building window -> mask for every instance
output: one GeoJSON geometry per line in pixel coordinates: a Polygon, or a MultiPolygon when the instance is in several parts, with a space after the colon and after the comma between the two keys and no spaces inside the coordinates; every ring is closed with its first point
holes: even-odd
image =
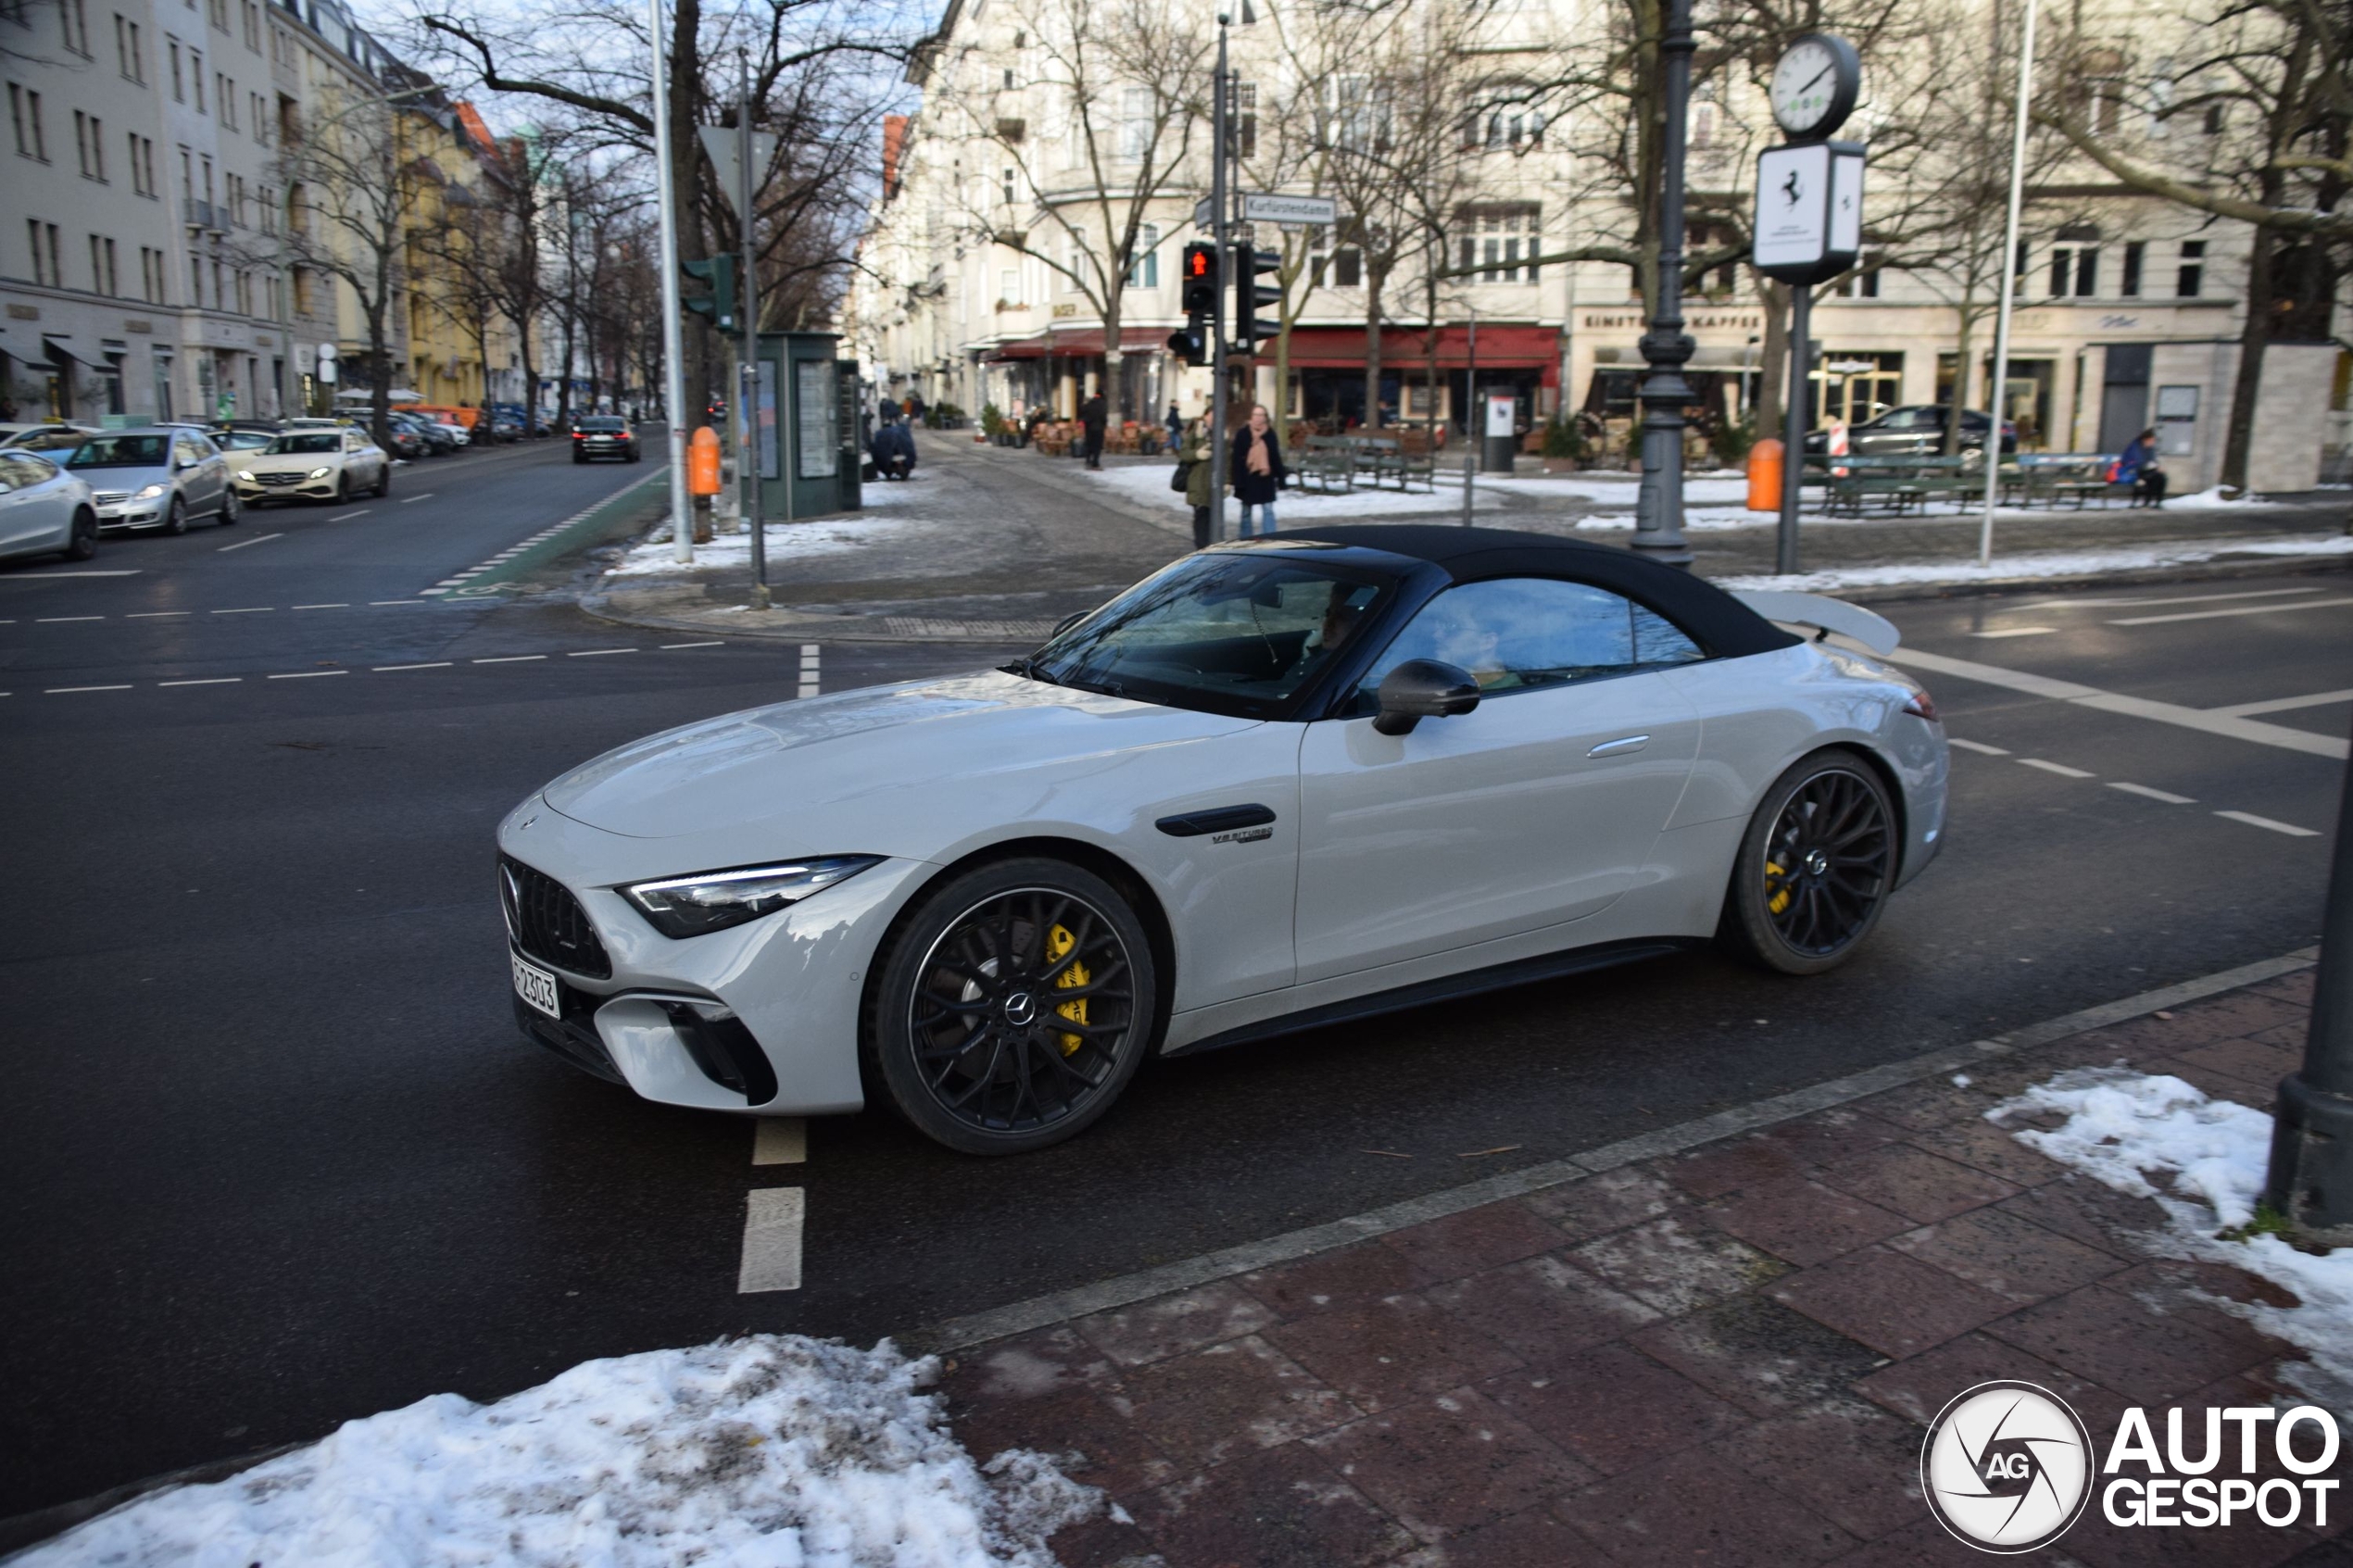
{"type": "Polygon", "coordinates": [[[225,33],[229,31],[229,19],[227,0],[208,0],[208,13],[210,23],[213,28],[225,33]]]}
{"type": "Polygon", "coordinates": [[[193,105],[195,112],[201,115],[208,112],[205,90],[206,83],[204,62],[201,51],[191,48],[189,52],[189,74],[193,95],[193,105]]]}
{"type": "Polygon", "coordinates": [[[185,102],[181,47],[177,41],[168,39],[167,51],[173,99],[177,102],[185,102]]]}
{"type": "Polygon", "coordinates": [[[159,305],[168,303],[168,283],[164,253],[152,247],[141,246],[141,269],[142,297],[149,303],[159,305]]]}
{"type": "Polygon", "coordinates": [[[202,308],[204,301],[202,258],[196,252],[191,251],[187,257],[191,283],[190,303],[194,307],[202,308]]]}
{"type": "Polygon", "coordinates": [[[45,136],[42,116],[42,94],[10,82],[8,90],[17,154],[46,163],[45,136]]]}
{"type": "Polygon", "coordinates": [[[1127,275],[1127,286],[1133,288],[1155,289],[1159,286],[1156,247],[1161,237],[1157,225],[1148,223],[1141,226],[1137,239],[1133,260],[1127,275]]]}
{"type": "Polygon", "coordinates": [[[1244,82],[1236,83],[1233,108],[1233,132],[1237,157],[1243,160],[1254,159],[1256,151],[1257,116],[1257,88],[1256,83],[1244,82]]]}
{"type": "Polygon", "coordinates": [[[112,239],[92,234],[89,238],[94,289],[104,295],[114,296],[120,294],[117,271],[116,245],[112,239]]]}
{"type": "Polygon", "coordinates": [[[296,268],[292,274],[295,310],[297,315],[306,316],[312,314],[316,307],[316,289],[314,273],[307,269],[296,268]]]}
{"type": "Polygon", "coordinates": [[[1362,284],[1362,254],[1357,248],[1349,247],[1340,249],[1334,254],[1332,263],[1332,279],[1335,287],[1356,287],[1362,284]]]}
{"type": "Polygon", "coordinates": [[[2142,290],[2142,281],[2146,247],[2145,242],[2134,241],[2126,243],[2123,252],[2119,293],[2125,297],[2138,297],[2142,290]]]}
{"type": "Polygon", "coordinates": [[[258,54],[261,49],[259,6],[253,0],[243,0],[242,6],[245,43],[248,49],[258,54]]]}
{"type": "Polygon", "coordinates": [[[1881,268],[1869,264],[1864,257],[1858,257],[1856,267],[1838,282],[1834,290],[1836,296],[1849,298],[1877,298],[1881,296],[1881,268]]]}
{"type": "Polygon", "coordinates": [[[82,176],[99,182],[106,182],[102,121],[77,109],[74,114],[78,160],[82,176]]]}
{"type": "Polygon", "coordinates": [[[120,74],[127,80],[145,84],[144,66],[140,44],[140,26],[118,13],[114,18],[120,74]]]}
{"type": "MultiPolygon", "coordinates": [[[[1459,243],[1459,267],[1466,273],[1476,266],[1479,282],[1521,282],[1523,253],[1531,259],[1538,252],[1539,208],[1531,207],[1477,208],[1465,214],[1466,233],[1459,243]]],[[[1538,268],[1528,266],[1525,282],[1537,282],[1538,268]]]]}
{"type": "Polygon", "coordinates": [[[2203,262],[2206,252],[2206,241],[2183,241],[2180,247],[2180,262],[2177,274],[2176,297],[2194,298],[2201,295],[2203,262]]]}
{"type": "Polygon", "coordinates": [[[1151,91],[1148,88],[1130,87],[1123,90],[1120,132],[1120,157],[1126,162],[1141,162],[1148,157],[1154,138],[1155,129],[1151,91]]]}
{"type": "Polygon", "coordinates": [[[58,232],[57,225],[28,219],[28,231],[33,263],[33,280],[36,284],[56,287],[63,287],[58,232]]]}
{"type": "Polygon", "coordinates": [[[220,116],[226,128],[233,132],[239,129],[236,119],[236,94],[234,81],[216,72],[217,99],[220,106],[220,116]]]}
{"type": "Polygon", "coordinates": [[[85,0],[58,0],[63,41],[67,49],[85,58],[92,56],[88,36],[85,0]]]}
{"type": "Polygon", "coordinates": [[[1010,207],[1015,203],[1015,170],[1010,167],[1002,169],[1001,186],[1003,202],[1010,207]]]}
{"type": "Polygon", "coordinates": [[[1021,295],[1020,270],[1016,268],[1002,268],[1000,272],[1000,285],[998,306],[1001,308],[1018,307],[1022,304],[1021,295]]]}
{"type": "Polygon", "coordinates": [[[2055,246],[2051,254],[2049,270],[2050,297],[2090,297],[2097,293],[2098,247],[2095,245],[2055,246]]]}

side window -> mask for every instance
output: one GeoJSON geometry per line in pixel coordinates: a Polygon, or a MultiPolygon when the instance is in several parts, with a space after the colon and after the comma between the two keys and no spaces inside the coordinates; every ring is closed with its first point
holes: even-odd
{"type": "Polygon", "coordinates": [[[1434,659],[1466,670],[1489,696],[1549,686],[1701,659],[1705,654],[1670,621],[1617,594],[1592,585],[1548,579],[1500,579],[1452,588],[1434,599],[1399,633],[1364,679],[1353,711],[1373,712],[1379,681],[1395,666],[1410,659],[1434,659]]]}
{"type": "Polygon", "coordinates": [[[174,458],[181,463],[192,464],[201,461],[202,455],[193,441],[183,436],[176,439],[174,443],[174,458]]]}

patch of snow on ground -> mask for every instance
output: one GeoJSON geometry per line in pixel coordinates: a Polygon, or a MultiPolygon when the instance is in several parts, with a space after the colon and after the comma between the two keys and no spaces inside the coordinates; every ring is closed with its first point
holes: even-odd
{"type": "Polygon", "coordinates": [[[1995,558],[1990,567],[1980,567],[1973,559],[1839,569],[1785,576],[1768,574],[1718,579],[1718,585],[1729,589],[1823,592],[1844,588],[2099,576],[2110,572],[2208,561],[2225,556],[2320,557],[2353,554],[2353,535],[2324,535],[2262,541],[2210,540],[2147,547],[1995,558]]]}
{"type": "MultiPolygon", "coordinates": [[[[1314,491],[1282,490],[1276,503],[1278,527],[1318,521],[1349,521],[1383,514],[1451,514],[1460,517],[1462,504],[1459,472],[1451,479],[1441,471],[1436,492],[1361,489],[1327,495],[1314,491]]],[[[1086,482],[1106,483],[1132,502],[1190,512],[1185,496],[1168,488],[1173,461],[1168,464],[1115,464],[1095,471],[1071,465],[1086,482]]],[[[1486,509],[1501,504],[1493,495],[1475,496],[1474,509],[1486,509]]],[[[1228,519],[1238,518],[1238,506],[1229,499],[1228,519]]]]}
{"type": "MultiPolygon", "coordinates": [[[[902,520],[891,517],[869,518],[851,513],[839,518],[792,523],[769,522],[764,530],[766,555],[772,564],[779,560],[845,552],[905,525],[902,520]]],[[[708,570],[748,570],[751,552],[749,532],[716,534],[711,542],[695,546],[693,564],[684,566],[675,560],[667,527],[633,547],[606,575],[619,577],[647,576],[708,570]]]]}
{"type": "Polygon", "coordinates": [[[2273,1118],[2262,1112],[2207,1096],[2177,1076],[2143,1074],[2114,1068],[2066,1072],[1985,1113],[1998,1123],[2017,1112],[2057,1111],[2068,1119],[2054,1130],[2014,1129],[2012,1135],[2049,1157],[2128,1195],[2153,1198],[2170,1217],[2167,1230],[2154,1241],[2176,1257],[2237,1267],[2285,1288],[2301,1303],[2292,1309],[2222,1301],[2220,1305],[2312,1356],[2309,1368],[2286,1370],[2297,1386],[2346,1411],[2353,1401],[2353,1248],[2314,1257],[2267,1233],[2227,1241],[2218,1234],[2252,1221],[2266,1182],[2273,1118]]]}
{"type": "Polygon", "coordinates": [[[346,1424],[326,1439],[215,1484],[177,1488],[134,1501],[14,1561],[22,1566],[297,1563],[307,1568],[458,1568],[459,1564],[609,1568],[1051,1568],[1045,1537],[1101,1507],[1101,1494],[1063,1478],[1042,1457],[1014,1450],[979,1467],[947,1430],[938,1398],[919,1393],[936,1364],[902,1358],[887,1342],[870,1352],[788,1335],[754,1337],[587,1362],[542,1386],[485,1407],[448,1393],[346,1424]]]}
{"type": "MultiPolygon", "coordinates": [[[[1630,473],[1614,476],[1584,473],[1551,476],[1511,476],[1480,474],[1478,485],[1533,496],[1567,496],[1586,499],[1605,507],[1634,508],[1640,488],[1640,475],[1630,473]]],[[[1685,475],[1684,493],[1687,504],[1745,502],[1748,485],[1744,477],[1726,477],[1719,473],[1685,475]]]]}

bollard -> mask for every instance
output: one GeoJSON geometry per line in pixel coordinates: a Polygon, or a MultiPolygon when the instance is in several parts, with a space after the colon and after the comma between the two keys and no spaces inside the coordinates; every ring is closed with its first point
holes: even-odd
{"type": "Polygon", "coordinates": [[[1478,464],[1476,455],[1466,454],[1464,459],[1462,522],[1464,526],[1471,526],[1473,519],[1474,477],[1478,464]]]}
{"type": "Polygon", "coordinates": [[[1778,513],[1780,509],[1783,483],[1784,446],[1779,439],[1767,437],[1756,441],[1752,446],[1746,463],[1747,487],[1746,510],[1778,513]]]}

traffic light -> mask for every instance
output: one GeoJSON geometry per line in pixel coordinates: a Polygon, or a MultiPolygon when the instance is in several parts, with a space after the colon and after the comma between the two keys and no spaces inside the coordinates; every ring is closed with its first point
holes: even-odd
{"type": "Polygon", "coordinates": [[[1235,329],[1236,351],[1246,358],[1254,351],[1255,341],[1278,336],[1280,324],[1259,318],[1258,309],[1280,304],[1282,290],[1259,283],[1258,276],[1279,270],[1282,258],[1279,252],[1257,249],[1246,243],[1234,247],[1235,329]]]}
{"type": "Polygon", "coordinates": [[[1198,242],[1186,245],[1181,257],[1182,275],[1181,302],[1187,316],[1187,327],[1168,337],[1167,347],[1188,365],[1200,366],[1211,363],[1218,286],[1216,246],[1198,242]]]}
{"type": "Polygon", "coordinates": [[[687,297],[684,302],[687,310],[708,319],[718,331],[731,334],[737,330],[736,257],[731,254],[723,254],[704,260],[681,262],[682,269],[688,277],[709,286],[709,294],[687,297]]]}

